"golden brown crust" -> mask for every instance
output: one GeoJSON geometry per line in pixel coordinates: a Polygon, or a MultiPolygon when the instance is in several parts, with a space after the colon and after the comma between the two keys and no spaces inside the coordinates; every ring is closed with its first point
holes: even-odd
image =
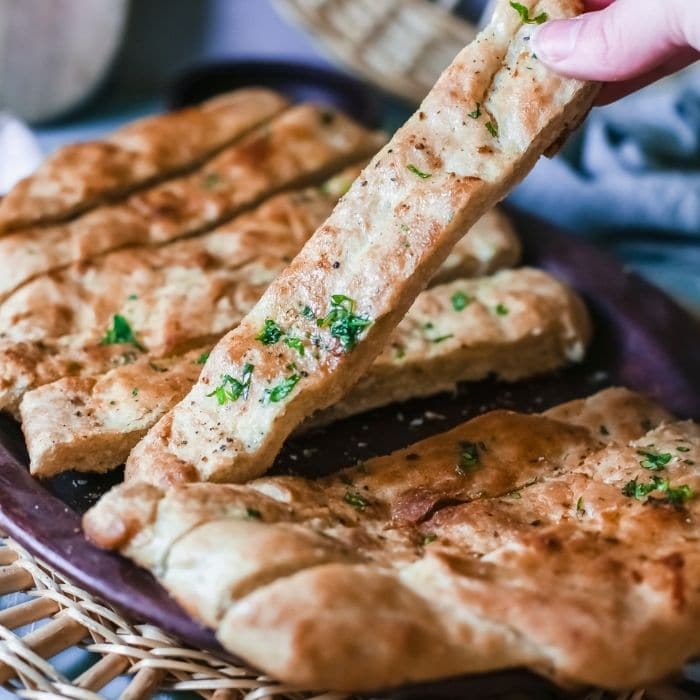
{"type": "MultiPolygon", "coordinates": [[[[577,296],[544,272],[525,268],[474,280],[460,280],[424,291],[392,336],[389,347],[377,358],[369,371],[342,401],[311,419],[313,425],[323,424],[382,405],[451,389],[459,381],[481,379],[492,374],[509,381],[553,370],[569,361],[580,361],[589,336],[587,317],[577,296]],[[495,310],[502,303],[509,313],[500,316],[495,310]]],[[[69,469],[102,471],[122,464],[137,441],[161,416],[186,394],[199,376],[201,349],[182,357],[153,361],[146,357],[97,377],[68,377],[26,393],[21,406],[22,423],[33,475],[44,477],[69,469]]]]}
{"type": "Polygon", "coordinates": [[[121,203],[102,206],[68,223],[22,230],[0,237],[0,299],[4,298],[20,285],[37,276],[127,245],[158,245],[211,228],[284,188],[302,186],[321,180],[345,165],[370,156],[384,140],[382,136],[368,131],[340,113],[315,105],[307,104],[293,107],[223,151],[190,174],[170,180],[132,195],[121,203]]]}
{"type": "MultiPolygon", "coordinates": [[[[217,345],[195,388],[138,445],[129,460],[142,474],[174,473],[184,463],[204,481],[243,481],[266,471],[287,436],[310,414],[336,402],[362,374],[385,345],[389,335],[448,254],[460,234],[522,178],[548,146],[587,112],[598,87],[555,76],[531,55],[528,40],[531,27],[522,27],[519,14],[505,1],[497,5],[495,18],[479,37],[455,59],[420,108],[369,165],[333,213],[240,325],[217,345]],[[254,341],[268,318],[300,338],[310,334],[317,349],[300,359],[293,349],[254,341]],[[249,365],[255,369],[245,398],[220,404],[212,393],[228,376],[240,381],[249,365]],[[295,385],[281,400],[273,400],[274,387],[287,387],[295,385]],[[349,336],[346,324],[359,322],[371,324],[349,336]],[[476,103],[481,105],[482,117],[471,118],[476,103]],[[342,328],[332,326],[339,314],[345,314],[342,328]],[[319,331],[318,321],[326,317],[329,323],[319,331]],[[292,363],[298,366],[293,375],[285,368],[292,363]],[[341,310],[331,310],[334,303],[346,304],[341,310]]],[[[569,3],[549,0],[536,5],[554,16],[568,15],[569,3]]]]}
{"type": "Polygon", "coordinates": [[[18,183],[0,202],[0,233],[15,229],[58,221],[93,207],[101,202],[193,166],[284,109],[288,104],[282,96],[265,89],[254,88],[239,90],[210,100],[197,107],[133,122],[103,140],[65,146],[46,160],[34,174],[18,183]]]}
{"type": "Polygon", "coordinates": [[[664,412],[646,399],[622,389],[610,389],[584,402],[539,416],[497,411],[474,419],[442,435],[314,482],[295,477],[269,477],[244,485],[187,484],[164,491],[136,483],[119,486],[89,513],[84,524],[89,536],[103,546],[114,547],[155,572],[170,592],[198,617],[214,628],[226,648],[283,681],[306,687],[325,687],[351,692],[466,673],[475,673],[525,665],[562,682],[626,689],[659,680],[700,650],[697,531],[700,501],[700,426],[689,422],[665,422],[647,433],[637,418],[653,421],[664,412]],[[668,485],[636,498],[628,484],[645,484],[655,477],[668,485]],[[596,424],[601,415],[610,433],[601,437],[596,424]],[[576,423],[552,419],[555,413],[576,423]]]}

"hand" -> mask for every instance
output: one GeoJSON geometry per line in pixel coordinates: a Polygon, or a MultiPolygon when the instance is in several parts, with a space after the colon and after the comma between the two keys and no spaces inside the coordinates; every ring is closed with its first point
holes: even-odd
{"type": "Polygon", "coordinates": [[[548,22],[539,27],[532,38],[534,50],[539,59],[554,71],[572,77],[605,82],[597,103],[604,104],[615,100],[686,66],[700,58],[700,0],[584,0],[588,13],[574,19],[548,22]]]}

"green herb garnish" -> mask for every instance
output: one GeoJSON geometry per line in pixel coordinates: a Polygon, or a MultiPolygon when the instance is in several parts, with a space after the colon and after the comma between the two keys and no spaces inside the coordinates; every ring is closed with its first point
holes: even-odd
{"type": "Polygon", "coordinates": [[[494,122],[490,121],[485,124],[486,128],[491,135],[492,137],[497,138],[498,136],[498,127],[494,122]]]}
{"type": "Polygon", "coordinates": [[[271,389],[267,390],[266,393],[267,397],[270,402],[278,402],[288,397],[302,377],[297,374],[295,374],[282,380],[282,382],[271,389]]]}
{"type": "Polygon", "coordinates": [[[249,507],[246,507],[245,512],[245,517],[248,519],[261,520],[262,516],[261,512],[257,509],[249,507]]]}
{"type": "Polygon", "coordinates": [[[548,18],[547,12],[543,12],[533,18],[530,18],[528,8],[520,3],[516,2],[510,2],[511,7],[516,10],[519,14],[523,23],[526,24],[535,24],[539,25],[544,23],[548,18]]]}
{"type": "Polygon", "coordinates": [[[138,300],[138,295],[131,293],[133,294],[129,294],[127,298],[129,301],[133,301],[138,300]]]}
{"type": "Polygon", "coordinates": [[[690,448],[686,446],[679,446],[675,449],[680,452],[689,452],[690,450],[690,448]]]}
{"type": "Polygon", "coordinates": [[[296,350],[302,357],[305,355],[305,350],[303,342],[300,338],[288,336],[284,341],[287,346],[291,348],[296,350]]]}
{"type": "Polygon", "coordinates": [[[354,508],[359,511],[363,511],[369,506],[369,502],[363,496],[357,492],[348,490],[344,496],[344,501],[350,505],[354,508]]]}
{"type": "Polygon", "coordinates": [[[666,501],[674,505],[678,506],[682,505],[695,496],[694,491],[687,485],[671,486],[669,479],[664,478],[657,476],[653,476],[649,482],[640,484],[636,478],[625,485],[622,490],[623,495],[640,500],[644,499],[654,492],[658,491],[666,494],[666,501]]]}
{"type": "Polygon", "coordinates": [[[221,182],[221,178],[219,174],[211,172],[205,175],[202,179],[202,186],[206,189],[213,189],[221,182]]]}
{"type": "Polygon", "coordinates": [[[198,365],[204,365],[208,359],[210,355],[210,353],[208,352],[204,352],[197,358],[196,363],[198,365]]]}
{"type": "Polygon", "coordinates": [[[473,300],[465,293],[461,291],[457,291],[452,295],[451,300],[454,311],[463,311],[473,300]]]}
{"type": "Polygon", "coordinates": [[[458,463],[455,468],[457,472],[460,476],[464,476],[475,471],[479,466],[478,444],[470,442],[461,442],[460,445],[461,451],[458,463]]]}
{"type": "Polygon", "coordinates": [[[437,535],[433,533],[429,533],[425,535],[424,536],[421,542],[422,546],[426,546],[436,541],[437,539],[437,535]]]}
{"type": "Polygon", "coordinates": [[[645,469],[652,471],[660,471],[664,470],[667,464],[672,460],[672,453],[658,453],[647,450],[637,450],[637,454],[644,457],[644,459],[640,461],[640,465],[645,469]]]}
{"type": "Polygon", "coordinates": [[[100,342],[101,345],[121,344],[130,343],[140,350],[145,349],[137,340],[129,323],[125,317],[116,313],[112,320],[112,326],[106,332],[100,342]]]}
{"type": "Polygon", "coordinates": [[[277,343],[282,336],[282,330],[274,320],[270,319],[266,319],[263,328],[255,338],[265,345],[271,345],[277,343]]]}
{"type": "Polygon", "coordinates": [[[131,392],[131,396],[133,397],[137,397],[139,393],[139,389],[136,387],[134,387],[131,392]]]}
{"type": "Polygon", "coordinates": [[[600,425],[599,430],[600,434],[604,436],[608,436],[611,434],[610,433],[606,425],[600,425]]]}
{"type": "Polygon", "coordinates": [[[496,305],[495,309],[495,313],[500,316],[505,316],[509,314],[509,309],[504,304],[500,303],[496,305]]]}
{"type": "Polygon", "coordinates": [[[338,338],[346,352],[355,347],[363,330],[373,322],[365,317],[354,314],[355,302],[347,296],[338,294],[331,297],[331,309],[325,318],[317,320],[317,326],[322,327],[328,327],[332,336],[338,338]]]}
{"type": "Polygon", "coordinates": [[[476,107],[474,111],[468,113],[468,116],[473,119],[478,119],[481,115],[480,103],[476,103],[476,107]]]}
{"type": "Polygon", "coordinates": [[[445,335],[436,337],[436,338],[431,339],[432,344],[437,344],[454,337],[454,334],[447,334],[445,335]]]}
{"type": "Polygon", "coordinates": [[[303,316],[309,319],[313,320],[316,318],[314,314],[312,309],[307,305],[308,306],[304,306],[301,312],[303,316]]]}
{"type": "Polygon", "coordinates": [[[236,402],[240,397],[247,398],[254,366],[248,363],[245,363],[240,381],[228,374],[222,376],[221,383],[214,391],[207,395],[207,397],[215,396],[219,405],[223,405],[229,402],[236,402]]]}
{"type": "Polygon", "coordinates": [[[433,173],[427,173],[420,170],[413,164],[408,164],[407,169],[414,174],[423,179],[427,179],[431,177],[433,173]]]}
{"type": "Polygon", "coordinates": [[[583,497],[579,497],[576,503],[576,511],[578,515],[582,515],[585,514],[585,505],[583,497]]]}

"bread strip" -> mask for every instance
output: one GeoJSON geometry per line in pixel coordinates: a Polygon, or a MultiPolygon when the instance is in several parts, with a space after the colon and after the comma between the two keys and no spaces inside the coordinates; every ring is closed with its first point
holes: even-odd
{"type": "MultiPolygon", "coordinates": [[[[191,347],[211,337],[217,339],[233,325],[227,312],[233,284],[240,278],[229,273],[266,256],[289,262],[331,212],[334,205],[360,171],[358,166],[347,169],[320,188],[309,188],[291,195],[278,195],[258,208],[207,234],[157,248],[139,247],[126,248],[33,280],[15,292],[0,305],[0,333],[13,342],[56,339],[63,336],[83,334],[100,339],[116,313],[128,319],[141,344],[158,357],[169,354],[186,344],[191,347]]],[[[484,274],[516,263],[520,253],[520,245],[507,219],[493,209],[476,223],[470,235],[460,241],[438,274],[441,280],[484,274]]],[[[250,272],[260,292],[281,268],[279,262],[263,274],[250,272]]]]}
{"type": "Polygon", "coordinates": [[[289,110],[228,148],[193,172],[137,193],[121,203],[103,206],[68,223],[19,231],[0,238],[0,300],[22,284],[37,276],[127,245],[141,244],[158,245],[211,228],[283,188],[298,187],[323,178],[345,165],[370,156],[384,140],[379,135],[371,133],[340,113],[316,105],[302,105],[289,110]]]}
{"type": "Polygon", "coordinates": [[[699,651],[700,557],[696,544],[700,485],[700,426],[691,422],[662,424],[648,432],[618,410],[624,406],[650,420],[672,418],[645,398],[614,388],[578,404],[538,416],[496,411],[388,456],[316,481],[293,477],[263,478],[245,485],[185,484],[166,490],[137,482],[118,486],[84,517],[86,533],[101,546],[118,550],[155,573],[167,589],[193,616],[214,628],[225,647],[268,674],[301,688],[326,688],[349,692],[370,691],[406,683],[525,666],[565,683],[627,689],[657,682],[699,651]],[[642,453],[651,444],[666,460],[662,479],[693,494],[673,505],[664,490],[638,499],[626,492],[629,480],[650,481],[642,453]],[[598,419],[603,415],[611,435],[599,436],[598,419]],[[576,424],[553,419],[553,415],[575,415],[576,424]],[[631,435],[630,444],[610,436],[631,435]]]}
{"type": "MultiPolygon", "coordinates": [[[[14,338],[28,336],[26,340],[8,340],[0,344],[0,408],[16,413],[23,393],[63,377],[83,377],[101,374],[112,368],[135,361],[142,352],[132,344],[104,345],[99,344],[118,311],[127,319],[140,345],[154,358],[185,351],[202,343],[213,343],[224,332],[233,327],[257,300],[268,283],[278,274],[346,190],[357,169],[353,165],[326,181],[321,187],[281,194],[208,235],[155,249],[125,249],[99,259],[94,265],[87,264],[41,278],[18,292],[0,310],[5,334],[14,338]],[[70,329],[83,332],[63,335],[70,329]]],[[[520,244],[502,214],[491,211],[475,224],[472,234],[458,243],[442,275],[494,270],[501,263],[518,260],[520,244]]]]}
{"type": "MultiPolygon", "coordinates": [[[[510,381],[550,371],[572,361],[581,361],[590,335],[587,313],[577,295],[542,271],[524,268],[474,280],[460,280],[424,291],[391,337],[390,343],[346,398],[312,418],[312,425],[323,424],[389,403],[451,390],[458,381],[481,379],[491,375],[510,381]],[[504,316],[495,312],[499,305],[508,310],[504,316]]],[[[197,363],[203,352],[196,351],[182,358],[152,362],[145,358],[131,365],[116,368],[101,377],[68,377],[26,393],[21,405],[22,426],[29,455],[32,475],[44,478],[69,469],[103,472],[122,464],[135,444],[156,421],[188,392],[202,369],[197,363]]]]}
{"type": "Polygon", "coordinates": [[[265,89],[251,88],[224,94],[195,107],[136,121],[117,131],[103,140],[65,146],[46,160],[34,174],[18,183],[0,203],[0,233],[19,228],[51,223],[64,219],[159,179],[163,179],[198,163],[241,136],[252,128],[283,110],[288,104],[282,96],[265,89]]]}
{"type": "MultiPolygon", "coordinates": [[[[453,62],[412,118],[378,154],[292,264],[275,280],[249,315],[217,345],[192,392],[151,430],[130,456],[129,472],[156,483],[185,480],[244,481],[266,471],[288,435],[309,415],[337,402],[364,372],[386,344],[390,334],[464,231],[525,175],[540,156],[581,120],[590,106],[598,87],[551,74],[530,52],[531,25],[521,25],[521,15],[508,1],[499,1],[490,25],[453,62]],[[255,341],[269,318],[295,337],[312,339],[303,359],[291,348],[255,341]]],[[[523,3],[531,12],[545,12],[552,17],[575,16],[581,9],[580,0],[545,0],[523,3]]]]}

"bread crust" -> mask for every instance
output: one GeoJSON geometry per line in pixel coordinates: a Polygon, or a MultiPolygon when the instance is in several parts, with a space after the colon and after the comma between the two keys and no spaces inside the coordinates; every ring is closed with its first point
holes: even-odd
{"type": "MultiPolygon", "coordinates": [[[[453,389],[458,381],[472,381],[494,375],[509,382],[550,371],[572,361],[581,361],[590,336],[588,317],[580,300],[572,291],[542,271],[524,268],[473,280],[459,280],[424,291],[391,337],[390,344],[346,397],[302,426],[302,430],[387,404],[453,389]],[[454,299],[468,299],[464,308],[454,309],[454,299]],[[502,303],[509,311],[501,317],[494,311],[502,303]]],[[[67,469],[102,472],[122,464],[135,444],[158,419],[188,392],[200,374],[203,348],[181,357],[152,361],[145,357],[135,363],[114,369],[101,377],[68,377],[26,393],[21,406],[21,418],[33,476],[48,477],[67,469]]],[[[127,480],[136,476],[128,471],[127,480]]]]}
{"type": "Polygon", "coordinates": [[[652,474],[644,465],[649,449],[667,459],[661,474],[672,486],[700,490],[700,425],[676,421],[651,401],[622,389],[612,389],[540,416],[494,411],[395,453],[312,482],[298,477],[265,477],[245,485],[187,484],[164,490],[134,481],[117,487],[84,517],[85,532],[99,545],[115,549],[155,572],[171,594],[199,619],[214,628],[225,647],[274,677],[298,686],[357,692],[447,676],[525,666],[565,684],[590,684],[618,690],[659,681],[700,650],[697,531],[700,501],[695,495],[673,504],[663,490],[639,499],[627,494],[631,479],[645,484],[652,474]],[[602,436],[597,427],[602,415],[609,432],[602,436]]]}
{"type": "Polygon", "coordinates": [[[19,182],[0,202],[0,233],[22,228],[60,221],[91,208],[102,202],[119,197],[130,191],[194,166],[259,124],[273,117],[287,107],[288,103],[280,94],[261,88],[248,88],[221,95],[198,106],[133,122],[102,140],[64,146],[46,160],[35,173],[19,182]]]}
{"type": "Polygon", "coordinates": [[[0,237],[0,299],[4,298],[20,285],[37,276],[128,245],[158,245],[210,229],[282,189],[303,186],[320,181],[344,166],[370,156],[385,139],[382,135],[370,132],[339,112],[312,103],[293,107],[251,133],[190,173],[136,193],[120,203],[102,206],[70,222],[51,226],[26,229],[0,237]]]}
{"type": "MultiPolygon", "coordinates": [[[[372,161],[329,218],[238,327],[219,342],[193,391],[151,430],[130,456],[130,469],[155,480],[185,472],[201,480],[244,481],[266,471],[288,435],[312,413],[337,402],[361,376],[386,343],[391,332],[465,230],[528,172],[542,153],[587,113],[598,87],[553,75],[532,55],[529,48],[530,27],[521,25],[520,16],[505,0],[497,4],[493,20],[444,73],[417,112],[372,161]],[[308,352],[301,362],[292,349],[262,345],[254,340],[268,318],[299,337],[311,336],[319,352],[308,352]],[[211,395],[226,377],[240,378],[249,366],[255,368],[245,398],[220,405],[211,395]],[[295,382],[294,387],[280,402],[271,400],[273,388],[295,382]],[[344,318],[334,333],[332,319],[344,318]],[[349,324],[355,324],[351,339],[348,334],[349,324]],[[285,368],[295,362],[294,375],[285,368]],[[329,321],[321,332],[318,322],[329,321]],[[356,324],[365,323],[360,333],[356,324]]],[[[524,3],[530,10],[545,11],[552,17],[571,16],[580,4],[558,0],[524,3]]]]}

